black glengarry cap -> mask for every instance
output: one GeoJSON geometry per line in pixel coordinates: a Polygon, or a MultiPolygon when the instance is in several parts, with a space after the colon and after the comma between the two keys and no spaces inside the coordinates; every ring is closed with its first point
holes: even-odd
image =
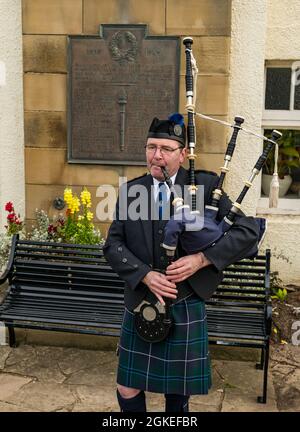
{"type": "Polygon", "coordinates": [[[186,130],[183,116],[179,113],[171,114],[167,120],[160,120],[155,117],[152,122],[150,126],[147,138],[163,138],[177,141],[183,146],[185,146],[186,138],[186,130]]]}

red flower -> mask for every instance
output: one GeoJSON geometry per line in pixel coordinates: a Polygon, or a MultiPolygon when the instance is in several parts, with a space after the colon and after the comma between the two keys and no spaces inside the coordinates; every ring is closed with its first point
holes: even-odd
{"type": "Polygon", "coordinates": [[[51,223],[48,227],[48,233],[51,234],[55,233],[57,232],[57,228],[52,224],[51,223]]]}
{"type": "Polygon", "coordinates": [[[7,220],[11,222],[15,221],[15,219],[16,217],[14,213],[10,213],[9,215],[8,213],[7,220]]]}
{"type": "Polygon", "coordinates": [[[5,206],[5,210],[9,212],[13,211],[14,210],[13,203],[11,202],[7,202],[5,206]]]}

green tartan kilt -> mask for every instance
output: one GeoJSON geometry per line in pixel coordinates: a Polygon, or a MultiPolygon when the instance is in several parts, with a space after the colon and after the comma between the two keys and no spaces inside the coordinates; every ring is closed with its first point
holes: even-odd
{"type": "Polygon", "coordinates": [[[211,370],[208,344],[207,323],[205,303],[194,294],[172,306],[172,314],[174,323],[168,337],[163,341],[156,343],[149,343],[142,340],[136,333],[134,323],[134,313],[125,308],[118,352],[119,356],[119,362],[117,376],[117,383],[124,386],[163,394],[178,394],[182,395],[207,394],[211,384],[211,370]]]}

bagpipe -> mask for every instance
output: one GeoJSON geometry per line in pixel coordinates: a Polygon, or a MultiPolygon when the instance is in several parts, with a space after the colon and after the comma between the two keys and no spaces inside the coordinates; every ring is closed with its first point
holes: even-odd
{"type": "MultiPolygon", "coordinates": [[[[173,215],[165,225],[162,247],[165,249],[169,265],[174,259],[179,240],[182,248],[187,255],[203,252],[208,248],[214,246],[220,239],[224,237],[234,224],[236,217],[241,214],[241,204],[256,177],[261,170],[273,147],[282,134],[276,130],[272,131],[271,139],[255,133],[242,127],[244,120],[242,116],[236,116],[233,125],[229,123],[195,112],[197,68],[192,51],[193,38],[187,37],[183,39],[186,57],[186,87],[187,129],[189,169],[189,204],[184,203],[184,199],[178,195],[166,169],[162,167],[165,181],[174,198],[172,203],[174,207],[173,215]],[[197,209],[197,188],[195,172],[195,149],[196,145],[195,132],[195,119],[196,115],[208,120],[212,120],[234,128],[227,147],[224,158],[224,163],[219,176],[209,204],[205,206],[204,214],[197,209]],[[257,160],[251,172],[249,179],[245,181],[244,187],[231,207],[228,213],[221,221],[217,219],[220,201],[223,194],[223,186],[226,174],[235,149],[238,135],[241,130],[247,133],[254,135],[267,141],[265,148],[257,160]]],[[[138,335],[147,342],[158,342],[163,340],[167,337],[172,326],[171,299],[165,298],[165,307],[161,305],[159,301],[154,305],[144,300],[135,311],[135,325],[138,335]]],[[[266,230],[266,220],[262,218],[255,218],[259,231],[259,236],[257,244],[245,257],[255,257],[266,230]]]]}
{"type": "MultiPolygon", "coordinates": [[[[188,255],[203,251],[212,246],[222,238],[233,225],[237,215],[241,214],[241,204],[256,177],[261,170],[277,140],[283,135],[274,129],[270,139],[247,130],[241,127],[244,121],[243,117],[237,116],[233,125],[195,112],[195,104],[194,93],[197,70],[192,52],[193,38],[187,37],[182,40],[184,41],[186,58],[186,90],[188,123],[187,127],[189,170],[189,182],[190,205],[184,205],[182,197],[176,196],[176,192],[170,181],[167,171],[163,169],[165,179],[175,198],[173,202],[174,208],[174,214],[166,224],[163,246],[168,256],[174,255],[179,239],[183,249],[188,255]],[[195,157],[195,114],[210,120],[215,120],[233,128],[233,132],[226,149],[223,166],[216,187],[212,193],[210,204],[205,206],[203,216],[196,207],[196,198],[197,186],[195,182],[195,169],[194,165],[195,157]],[[221,221],[217,221],[220,200],[222,196],[225,177],[229,170],[228,166],[232,158],[235,148],[239,130],[253,134],[267,141],[265,148],[257,160],[248,179],[238,197],[227,214],[221,221]]],[[[259,228],[259,237],[257,245],[248,253],[247,257],[255,257],[266,230],[266,220],[262,218],[254,218],[259,228]]]]}

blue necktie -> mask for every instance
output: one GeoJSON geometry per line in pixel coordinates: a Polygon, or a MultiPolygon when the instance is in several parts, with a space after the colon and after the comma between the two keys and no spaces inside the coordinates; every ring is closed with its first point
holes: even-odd
{"type": "Polygon", "coordinates": [[[164,211],[166,207],[167,199],[167,191],[165,183],[161,182],[159,184],[158,203],[159,207],[158,206],[159,212],[159,220],[162,220],[163,218],[164,211]]]}

